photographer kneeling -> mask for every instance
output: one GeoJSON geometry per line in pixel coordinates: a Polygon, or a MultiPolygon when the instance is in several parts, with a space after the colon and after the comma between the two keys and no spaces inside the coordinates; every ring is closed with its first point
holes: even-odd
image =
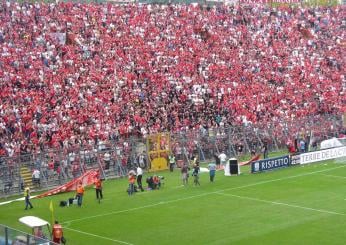
{"type": "Polygon", "coordinates": [[[151,176],[146,179],[147,185],[148,183],[148,188],[152,190],[159,189],[160,189],[161,185],[161,179],[165,178],[161,176],[153,175],[155,176],[151,176]]]}

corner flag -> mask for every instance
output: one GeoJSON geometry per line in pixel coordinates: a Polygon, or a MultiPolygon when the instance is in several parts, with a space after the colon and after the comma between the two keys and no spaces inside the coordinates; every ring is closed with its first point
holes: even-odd
{"type": "Polygon", "coordinates": [[[52,199],[50,202],[49,209],[53,214],[54,211],[52,199]]]}
{"type": "Polygon", "coordinates": [[[52,219],[52,225],[53,225],[55,220],[54,215],[54,209],[52,200],[50,201],[49,210],[51,211],[52,219]]]}

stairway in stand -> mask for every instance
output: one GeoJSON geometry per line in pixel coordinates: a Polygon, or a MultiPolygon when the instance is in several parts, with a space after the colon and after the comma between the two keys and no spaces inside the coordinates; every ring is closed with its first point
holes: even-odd
{"type": "Polygon", "coordinates": [[[23,179],[24,185],[25,186],[29,187],[31,190],[34,189],[34,186],[32,182],[32,173],[27,167],[23,166],[22,166],[20,170],[20,174],[22,179],[23,179]]]}

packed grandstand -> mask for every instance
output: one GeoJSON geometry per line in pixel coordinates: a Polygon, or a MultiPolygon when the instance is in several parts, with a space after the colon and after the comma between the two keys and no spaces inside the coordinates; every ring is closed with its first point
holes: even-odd
{"type": "Polygon", "coordinates": [[[284,7],[272,8],[263,4],[225,5],[204,6],[197,4],[130,4],[124,5],[62,2],[56,3],[22,3],[2,1],[0,11],[0,156],[7,157],[59,149],[69,154],[74,147],[93,147],[101,141],[113,140],[133,136],[143,137],[158,132],[182,132],[252,125],[253,132],[262,128],[270,129],[273,135],[291,136],[299,133],[301,126],[309,122],[316,126],[315,131],[330,130],[342,127],[325,118],[339,117],[346,111],[345,46],[345,6],[305,8],[284,7]],[[295,125],[299,120],[304,123],[295,125]]]}

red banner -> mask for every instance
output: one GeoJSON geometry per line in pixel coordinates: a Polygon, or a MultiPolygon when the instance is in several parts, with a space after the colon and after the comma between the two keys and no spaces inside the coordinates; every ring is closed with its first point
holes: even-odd
{"type": "Polygon", "coordinates": [[[242,166],[250,164],[255,161],[259,160],[260,158],[260,154],[256,154],[258,155],[253,156],[250,160],[245,162],[242,162],[238,165],[242,166]]]}
{"type": "Polygon", "coordinates": [[[97,170],[90,170],[86,172],[81,176],[72,180],[69,182],[63,185],[39,195],[36,197],[39,198],[54,195],[60,193],[74,191],[76,190],[78,183],[82,182],[83,187],[84,186],[88,186],[93,184],[95,180],[99,173],[97,170]]]}

